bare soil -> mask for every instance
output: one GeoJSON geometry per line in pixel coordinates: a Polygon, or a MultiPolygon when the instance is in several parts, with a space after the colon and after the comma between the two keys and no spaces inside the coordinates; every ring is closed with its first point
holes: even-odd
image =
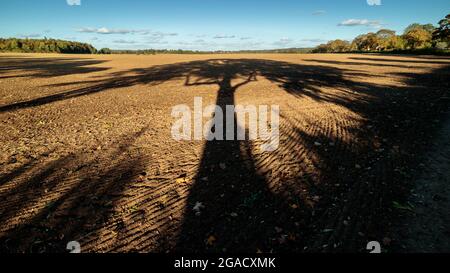
{"type": "Polygon", "coordinates": [[[408,208],[402,212],[397,226],[392,229],[397,232],[396,235],[397,240],[393,251],[412,253],[450,253],[450,157],[450,117],[434,141],[430,145],[420,165],[421,171],[417,171],[417,177],[413,179],[414,182],[408,202],[408,208]]]}
{"type": "MultiPolygon", "coordinates": [[[[289,54],[209,55],[101,56],[22,54],[0,54],[0,252],[65,252],[68,241],[80,241],[83,252],[195,252],[221,253],[318,252],[364,252],[369,241],[381,241],[385,251],[422,251],[417,246],[404,244],[404,235],[414,241],[414,234],[399,235],[398,227],[411,218],[403,212],[410,209],[411,191],[416,188],[416,177],[427,176],[425,161],[431,146],[439,138],[449,110],[450,57],[368,55],[301,55],[289,54]],[[172,107],[181,104],[193,105],[195,97],[202,97],[205,105],[279,105],[281,110],[281,141],[279,149],[271,153],[261,153],[258,141],[176,141],[171,138],[172,107]],[[193,210],[199,202],[203,204],[200,214],[193,210]]],[[[448,221],[443,223],[437,214],[426,220],[448,229],[448,221]]],[[[447,147],[444,157],[448,159],[447,147]]]]}

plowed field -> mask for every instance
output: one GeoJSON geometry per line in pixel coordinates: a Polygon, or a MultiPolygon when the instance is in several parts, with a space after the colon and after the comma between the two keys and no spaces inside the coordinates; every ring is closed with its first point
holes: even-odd
{"type": "Polygon", "coordinates": [[[410,208],[407,202],[413,178],[423,172],[421,158],[444,123],[449,109],[450,58],[443,57],[372,55],[269,55],[259,54],[237,55],[162,55],[148,56],[118,55],[102,56],[18,54],[0,54],[0,252],[65,252],[68,241],[79,241],[83,252],[205,252],[221,253],[318,252],[365,252],[367,243],[374,240],[382,242],[386,250],[401,244],[391,231],[401,213],[410,208]],[[260,152],[259,141],[177,141],[171,137],[172,107],[183,104],[193,107],[195,97],[203,97],[203,105],[280,105],[280,147],[273,152],[260,152]]]}

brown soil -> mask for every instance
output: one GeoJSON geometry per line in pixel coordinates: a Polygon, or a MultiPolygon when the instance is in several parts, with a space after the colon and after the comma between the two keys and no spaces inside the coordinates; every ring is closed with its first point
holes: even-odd
{"type": "Polygon", "coordinates": [[[396,236],[393,227],[399,213],[399,204],[406,204],[413,185],[411,177],[420,170],[420,161],[440,128],[449,109],[450,58],[370,55],[226,55],[81,56],[1,54],[0,59],[0,252],[64,252],[68,241],[80,241],[83,252],[355,252],[364,251],[368,241],[377,240],[388,250],[396,236]],[[271,153],[260,153],[257,141],[176,141],[171,138],[172,107],[181,104],[193,106],[194,98],[202,96],[204,104],[279,105],[281,109],[281,143],[279,149],[271,153]],[[204,205],[199,216],[192,210],[199,201],[204,205]]]}
{"type": "Polygon", "coordinates": [[[436,138],[430,145],[420,165],[421,169],[417,173],[417,177],[413,179],[414,182],[408,202],[408,209],[402,211],[398,224],[393,230],[397,233],[394,251],[420,253],[450,253],[450,158],[450,118],[448,120],[436,138]]]}

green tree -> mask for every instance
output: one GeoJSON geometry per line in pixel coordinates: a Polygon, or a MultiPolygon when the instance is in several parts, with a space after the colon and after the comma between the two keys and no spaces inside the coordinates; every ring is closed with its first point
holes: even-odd
{"type": "Polygon", "coordinates": [[[381,29],[376,33],[378,49],[382,51],[396,49],[397,43],[397,36],[395,31],[387,29],[381,29]]]}
{"type": "Polygon", "coordinates": [[[336,52],[340,53],[342,52],[346,52],[350,51],[350,44],[349,42],[344,40],[338,40],[340,39],[332,41],[329,44],[330,49],[331,47],[332,52],[336,52]]]}
{"type": "Polygon", "coordinates": [[[112,53],[111,49],[107,48],[103,48],[97,52],[100,54],[112,54],[112,53]]]}
{"type": "Polygon", "coordinates": [[[379,39],[375,33],[370,33],[366,34],[360,35],[354,39],[351,46],[352,50],[361,51],[376,51],[380,50],[380,43],[379,39]]]}
{"type": "Polygon", "coordinates": [[[449,13],[446,17],[439,22],[439,27],[434,31],[433,35],[433,39],[436,43],[440,43],[447,44],[442,46],[448,48],[450,45],[450,15],[449,13]]]}
{"type": "Polygon", "coordinates": [[[0,51],[19,52],[47,52],[66,53],[70,53],[91,54],[96,52],[96,49],[92,45],[83,43],[69,41],[49,39],[19,39],[11,38],[9,39],[0,39],[0,51]]]}
{"type": "Polygon", "coordinates": [[[314,49],[313,50],[312,52],[315,53],[328,53],[328,48],[327,44],[322,44],[318,46],[314,49]]]}
{"type": "Polygon", "coordinates": [[[407,42],[406,43],[408,49],[421,49],[431,47],[432,38],[432,34],[426,30],[422,28],[413,28],[408,32],[403,35],[403,39],[407,42]]]}
{"type": "Polygon", "coordinates": [[[0,51],[3,51],[1,52],[5,51],[6,47],[6,40],[1,38],[0,39],[0,51]]]}
{"type": "Polygon", "coordinates": [[[18,44],[16,40],[14,39],[9,39],[5,41],[6,46],[6,50],[8,51],[12,51],[14,49],[18,47],[18,44]]]}
{"type": "Polygon", "coordinates": [[[327,44],[323,44],[318,46],[317,48],[312,51],[315,53],[339,53],[346,52],[350,51],[350,43],[347,41],[341,40],[337,40],[329,41],[327,44]]]}
{"type": "Polygon", "coordinates": [[[435,26],[431,24],[424,24],[414,23],[410,25],[405,29],[404,34],[405,34],[415,29],[422,29],[430,33],[431,34],[436,30],[435,26]]]}

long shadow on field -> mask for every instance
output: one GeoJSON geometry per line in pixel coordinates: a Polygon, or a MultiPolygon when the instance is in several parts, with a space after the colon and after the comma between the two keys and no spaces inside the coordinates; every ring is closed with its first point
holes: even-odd
{"type": "MultiPolygon", "coordinates": [[[[404,60],[406,59],[400,59],[396,58],[393,56],[389,56],[390,58],[382,58],[374,56],[374,57],[370,58],[366,57],[353,57],[349,58],[352,60],[365,61],[375,62],[372,64],[377,65],[379,65],[379,62],[387,62],[400,63],[404,63],[412,65],[417,64],[438,64],[449,65],[450,63],[450,57],[437,57],[429,56],[425,57],[415,56],[407,56],[410,59],[404,60]],[[411,58],[415,58],[417,60],[411,60],[411,58]]],[[[384,55],[380,55],[380,56],[389,57],[385,55],[384,55]]]]}
{"type": "MultiPolygon", "coordinates": [[[[448,67],[426,75],[402,74],[409,79],[409,88],[397,88],[347,80],[343,74],[352,72],[321,66],[302,66],[278,62],[254,60],[213,60],[202,64],[188,74],[187,78],[197,78],[194,84],[218,86],[217,104],[225,110],[225,105],[235,105],[234,96],[237,89],[262,77],[276,84],[284,90],[299,98],[308,98],[323,103],[341,106],[361,116],[364,121],[347,127],[337,124],[351,137],[346,141],[336,136],[325,127],[307,131],[301,123],[306,120],[282,115],[283,121],[281,134],[288,136],[279,149],[272,153],[254,156],[255,144],[248,141],[213,141],[206,144],[197,178],[191,188],[183,224],[174,250],[180,252],[226,251],[247,252],[262,249],[266,251],[321,251],[359,251],[365,249],[364,241],[384,237],[390,223],[392,200],[400,200],[405,192],[405,184],[393,181],[403,181],[409,175],[408,164],[418,159],[418,154],[408,156],[408,150],[415,150],[432,129],[428,120],[446,109],[446,103],[436,103],[446,93],[445,86],[433,90],[433,80],[442,79],[449,75],[448,67]],[[314,168],[307,168],[307,161],[312,161],[314,168]],[[323,88],[333,88],[335,92],[326,92],[323,88]],[[422,135],[419,141],[416,137],[419,131],[422,135]],[[417,110],[420,106],[423,112],[418,115],[417,110]]],[[[321,116],[312,115],[313,123],[319,123],[321,116]]]]}
{"type": "Polygon", "coordinates": [[[29,58],[9,56],[0,56],[0,79],[29,77],[38,78],[44,78],[69,75],[84,74],[108,70],[110,68],[104,67],[94,67],[94,65],[98,65],[104,63],[105,61],[83,58],[29,58]],[[14,75],[8,75],[13,72],[14,70],[14,75]]]}
{"type": "MultiPolygon", "coordinates": [[[[365,62],[345,61],[339,61],[325,60],[309,59],[305,59],[305,61],[318,63],[322,64],[339,65],[363,66],[365,66],[384,67],[403,68],[410,68],[413,66],[411,65],[405,65],[389,62],[391,63],[383,63],[365,62]]],[[[414,65],[414,68],[427,68],[423,66],[422,66],[414,65]]],[[[369,58],[365,60],[370,60],[369,58]]]]}
{"type": "MultiPolygon", "coordinates": [[[[211,86],[217,94],[216,104],[223,108],[227,105],[235,105],[235,96],[238,89],[261,79],[267,80],[291,95],[293,100],[312,100],[321,106],[306,112],[299,109],[287,109],[304,116],[288,115],[281,108],[281,147],[273,153],[256,153],[258,143],[251,141],[209,141],[204,148],[199,169],[189,190],[180,226],[174,230],[161,221],[158,233],[160,237],[154,245],[147,245],[143,239],[138,251],[210,252],[303,251],[359,251],[365,248],[364,241],[382,238],[389,227],[393,200],[398,201],[404,191],[410,164],[414,163],[440,123],[439,119],[448,108],[449,67],[444,67],[423,75],[402,74],[408,87],[385,86],[351,80],[353,71],[324,66],[302,65],[276,61],[252,59],[216,59],[159,66],[116,73],[85,88],[71,90],[66,93],[0,107],[1,112],[34,107],[75,97],[141,84],[152,86],[175,80],[182,80],[185,86],[211,86]],[[338,106],[353,114],[346,116],[329,106],[338,106]],[[326,114],[320,110],[329,107],[326,114]]],[[[100,232],[113,212],[88,209],[96,206],[81,196],[120,195],[132,184],[131,178],[140,171],[143,160],[127,162],[115,154],[110,154],[119,161],[106,170],[99,170],[98,178],[91,179],[89,175],[81,176],[83,183],[65,184],[65,194],[53,199],[51,206],[2,236],[27,237],[28,227],[45,219],[56,207],[62,216],[56,222],[67,237],[77,238],[88,232],[94,233],[103,241],[106,237],[100,232]],[[130,170],[131,175],[122,176],[116,170],[130,170]],[[73,214],[82,221],[72,221],[73,214]]],[[[30,189],[26,182],[17,188],[2,191],[0,196],[9,200],[2,208],[10,211],[1,217],[3,225],[11,218],[40,200],[28,200],[26,194],[30,189]]],[[[50,187],[55,191],[61,187],[55,168],[70,163],[58,163],[35,174],[31,186],[56,174],[50,181],[50,187]]],[[[51,241],[52,237],[43,232],[39,241],[51,241]]],[[[129,204],[126,197],[119,197],[113,202],[129,204]]],[[[127,240],[127,226],[117,229],[127,240]]],[[[146,211],[153,211],[149,204],[140,204],[146,211]]],[[[46,194],[39,188],[37,198],[43,198],[46,194]]],[[[130,142],[126,141],[121,149],[126,149],[130,142]]],[[[117,245],[109,249],[121,249],[117,245]]]]}
{"type": "MultiPolygon", "coordinates": [[[[81,152],[61,156],[44,164],[25,164],[0,180],[7,182],[14,178],[21,178],[14,188],[4,188],[0,193],[0,197],[3,201],[1,207],[0,221],[2,225],[2,232],[0,232],[0,252],[19,253],[61,253],[66,251],[67,241],[78,240],[90,234],[100,237],[100,228],[108,222],[117,213],[114,207],[118,205],[123,194],[139,177],[150,158],[146,156],[130,157],[130,147],[149,129],[144,127],[129,135],[117,140],[117,145],[110,147],[100,155],[96,157],[90,157],[81,152]],[[100,169],[96,165],[100,161],[106,161],[110,164],[100,169]],[[17,225],[17,217],[26,219],[17,225]],[[5,230],[7,226],[11,228],[5,230]]],[[[39,160],[47,158],[48,154],[40,156],[39,160]]],[[[119,219],[118,229],[122,228],[123,224],[119,219]]]]}
{"type": "MultiPolygon", "coordinates": [[[[127,87],[139,84],[158,85],[170,80],[181,79],[198,74],[215,79],[218,75],[214,73],[225,68],[234,69],[234,73],[230,75],[234,78],[245,74],[246,70],[253,70],[258,75],[266,78],[293,94],[300,97],[310,97],[314,99],[332,102],[335,99],[346,100],[345,96],[338,98],[329,98],[318,92],[320,87],[333,86],[345,84],[342,80],[343,70],[325,66],[311,65],[300,65],[284,62],[265,60],[218,60],[197,61],[158,66],[142,69],[135,69],[110,74],[107,80],[99,80],[87,82],[89,86],[75,89],[26,101],[0,106],[0,112],[6,112],[35,107],[97,93],[112,90],[116,88],[127,87]],[[209,73],[205,72],[209,69],[213,70],[209,73]]],[[[104,68],[87,68],[83,66],[96,61],[76,61],[72,63],[65,60],[56,59],[44,62],[37,60],[31,62],[31,70],[38,69],[37,73],[30,76],[44,77],[64,75],[72,71],[76,73],[87,73],[100,71],[104,68]],[[78,62],[85,65],[77,66],[78,62]]],[[[370,74],[362,74],[356,71],[346,70],[347,73],[357,73],[361,76],[370,77],[370,74]]],[[[18,59],[16,64],[26,70],[27,65],[21,65],[18,59]]],[[[63,85],[71,86],[71,82],[63,85]]]]}

